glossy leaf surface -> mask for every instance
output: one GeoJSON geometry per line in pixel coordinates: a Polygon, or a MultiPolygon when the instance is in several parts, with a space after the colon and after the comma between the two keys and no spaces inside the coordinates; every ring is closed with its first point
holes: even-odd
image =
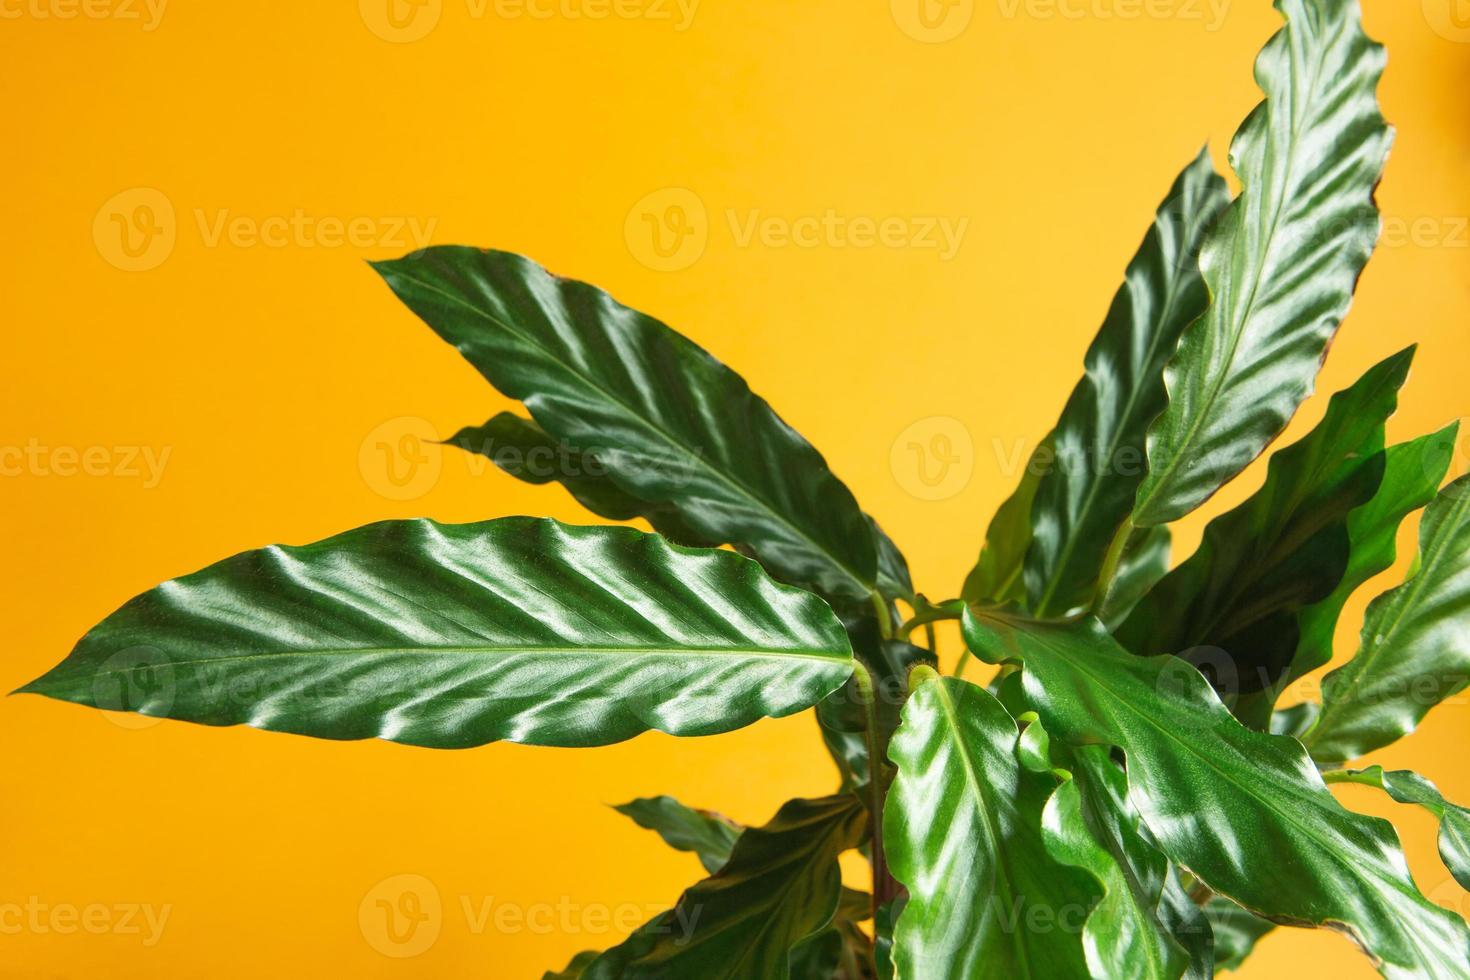
{"type": "Polygon", "coordinates": [[[694,853],[709,873],[716,873],[728,860],[732,849],[743,828],[717,813],[689,808],[668,795],[649,798],[640,798],[613,808],[644,828],[655,832],[671,847],[677,850],[694,853]]]}
{"type": "Polygon", "coordinates": [[[670,977],[698,977],[710,980],[783,980],[791,976],[789,956],[803,941],[827,928],[834,918],[841,895],[838,855],[859,845],[867,828],[866,812],[855,796],[845,794],[824,799],[790,801],[767,826],[747,829],[738,840],[727,864],[720,872],[687,890],[670,914],[674,922],[691,926],[681,935],[670,929],[655,937],[635,934],[628,942],[599,956],[584,972],[585,980],[663,980],[670,977]]]}
{"type": "Polygon", "coordinates": [[[1461,919],[1426,899],[1411,880],[1396,834],[1388,823],[1349,812],[1335,800],[1298,741],[1247,729],[1232,716],[1197,670],[1175,657],[1142,658],[1125,652],[1094,619],[1052,626],[972,612],[965,619],[967,641],[989,660],[1021,660],[1026,693],[1052,736],[1074,744],[1115,744],[1126,753],[1130,800],[1166,857],[1191,871],[1211,889],[1264,916],[1280,921],[1340,928],[1354,936],[1390,977],[1470,977],[1470,933],[1461,919]]]}
{"type": "Polygon", "coordinates": [[[1175,180],[1136,256],[1085,359],[1085,375],[1073,391],[1048,441],[1056,457],[1037,487],[1030,514],[1032,535],[1024,570],[1028,607],[1040,618],[1091,605],[1110,544],[1130,512],[1143,474],[1147,428],[1168,403],[1162,374],[1185,328],[1204,312],[1209,301],[1196,258],[1205,235],[1230,200],[1224,181],[1216,174],[1207,153],[1203,151],[1175,180]]]}
{"type": "Polygon", "coordinates": [[[1162,919],[1161,905],[1169,871],[1167,859],[1140,833],[1140,818],[1128,801],[1125,775],[1109,758],[1106,746],[1083,746],[1071,751],[1061,760],[1074,777],[1060,785],[1048,803],[1043,824],[1049,853],[1061,862],[1087,870],[1102,884],[1104,895],[1085,922],[1083,940],[1091,977],[1179,980],[1190,968],[1191,956],[1162,919]]]}
{"type": "Polygon", "coordinates": [[[1017,761],[1017,724],[995,698],[979,687],[957,678],[939,678],[931,673],[911,694],[889,752],[898,771],[887,801],[884,829],[890,868],[910,893],[894,935],[893,957],[898,977],[1033,978],[1082,977],[1088,974],[1080,937],[1083,922],[1100,891],[1087,873],[1056,861],[1046,850],[1041,833],[1041,814],[1058,781],[1050,776],[1029,772],[1017,761]]]}
{"type": "Polygon", "coordinates": [[[1465,688],[1470,681],[1470,477],[1463,477],[1443,489],[1426,510],[1420,527],[1417,571],[1402,585],[1376,598],[1367,609],[1358,654],[1324,679],[1322,713],[1305,740],[1315,759],[1324,762],[1344,762],[1391,743],[1414,729],[1432,707],[1465,688]]]}
{"type": "Polygon", "coordinates": [[[749,546],[778,579],[812,585],[843,600],[865,600],[875,589],[877,556],[870,527],[849,490],[833,475],[818,452],[749,389],[745,381],[698,346],[656,320],[623,306],[591,285],[555,277],[522,256],[462,247],[435,247],[374,266],[401,299],[503,394],[523,401],[542,430],[599,459],[617,488],[651,503],[675,505],[688,526],[704,540],[749,546]]]}
{"type": "Polygon", "coordinates": [[[544,745],[601,746],[653,729],[677,735],[714,734],[812,706],[844,682],[853,669],[847,637],[830,609],[817,597],[773,582],[753,562],[726,551],[691,551],[629,528],[567,526],[551,520],[509,518],[476,524],[442,525],[425,521],[381,522],[303,547],[274,547],[244,553],[143,594],[88,633],[65,661],[21,690],[105,708],[217,725],[239,724],[331,739],[379,738],[432,747],[466,747],[501,739],[544,745]]]}
{"type": "Polygon", "coordinates": [[[1237,970],[1251,954],[1260,939],[1277,927],[1275,923],[1259,917],[1227,899],[1216,896],[1205,902],[1204,910],[1212,929],[1214,941],[1214,957],[1216,970],[1237,970]]]}
{"type": "Polygon", "coordinates": [[[1328,774],[1328,780],[1335,782],[1351,782],[1374,786],[1386,792],[1397,802],[1422,807],[1432,813],[1440,822],[1438,845],[1441,858],[1461,887],[1470,890],[1470,810],[1448,802],[1433,783],[1417,773],[1405,770],[1387,771],[1380,766],[1372,766],[1362,770],[1347,770],[1328,774]]]}
{"type": "Polygon", "coordinates": [[[1169,571],[1172,545],[1172,534],[1167,526],[1134,529],[1125,545],[1117,570],[1104,595],[1097,614],[1110,631],[1117,629],[1138,604],[1169,571]]]}
{"type": "Polygon", "coordinates": [[[1376,365],[1350,388],[1333,396],[1323,419],[1307,436],[1272,456],[1265,485],[1244,503],[1210,523],[1196,552],[1150,591],[1116,633],[1121,644],[1139,654],[1177,654],[1215,669],[1217,686],[1230,694],[1256,691],[1273,684],[1289,669],[1301,632],[1298,616],[1305,607],[1329,598],[1342,580],[1351,557],[1350,515],[1375,496],[1385,472],[1384,423],[1397,407],[1397,391],[1407,377],[1412,349],[1376,365]]]}
{"type": "Polygon", "coordinates": [[[1373,198],[1392,136],[1379,111],[1375,92],[1385,61],[1384,52],[1362,32],[1358,0],[1275,0],[1287,24],[1262,50],[1254,75],[1267,98],[1245,121],[1231,145],[1230,158],[1243,190],[1206,239],[1200,264],[1212,298],[1207,313],[1187,329],[1165,373],[1170,402],[1148,435],[1149,472],[1138,494],[1133,520],[1143,526],[1170,522],[1188,513],[1239,472],[1279,434],[1312,389],[1324,352],[1349,308],[1356,284],[1378,236],[1379,218],[1373,198]]]}

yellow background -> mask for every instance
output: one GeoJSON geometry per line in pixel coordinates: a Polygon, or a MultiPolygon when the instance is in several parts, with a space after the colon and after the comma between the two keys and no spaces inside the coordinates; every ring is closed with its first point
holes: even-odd
{"type": "MultiPolygon", "coordinates": [[[[538,17],[463,0],[433,0],[393,28],[382,0],[231,3],[173,0],[150,31],[142,2],[3,0],[0,39],[5,232],[0,447],[41,446],[40,461],[0,480],[8,627],[0,683],[11,690],[61,659],[78,636],[133,593],[237,551],[270,542],[304,542],[377,519],[425,515],[455,522],[523,512],[586,520],[559,490],[531,488],[434,450],[406,488],[389,481],[382,452],[489,417],[504,401],[393,299],[364,263],[419,245],[385,219],[433,221],[431,241],[505,247],[602,286],[681,329],[737,369],[813,442],[907,551],[921,588],[936,597],[956,592],[992,511],[1014,485],[1016,458],[1052,423],[1151,212],[1173,175],[1207,138],[1220,164],[1231,132],[1257,100],[1251,60],[1278,23],[1265,0],[1216,0],[1153,0],[1155,15],[1124,20],[1130,0],[1070,0],[1071,20],[1039,2],[967,1],[926,32],[909,0],[702,1],[687,25],[671,2],[620,0],[626,17],[538,17]],[[740,239],[730,222],[825,214],[969,220],[957,254],[831,239],[812,247],[740,239]],[[665,188],[685,188],[704,209],[703,248],[654,266],[635,205],[665,188]],[[915,422],[970,443],[935,501],[895,440],[915,422]],[[300,229],[264,245],[249,235],[298,212],[316,219],[370,219],[356,245],[300,229]],[[116,216],[173,232],[132,260],[122,253],[116,216]],[[131,446],[171,453],[156,487],[111,450],[131,446]],[[93,474],[68,475],[65,448],[93,453],[93,474]]],[[[123,719],[34,697],[0,701],[0,904],[78,909],[140,904],[171,911],[157,944],[122,929],[65,935],[53,925],[0,932],[0,977],[527,977],[621,938],[601,921],[666,906],[699,871],[604,805],[662,792],[757,823],[789,797],[829,792],[835,776],[806,715],[703,741],[650,737],[580,753],[503,745],[453,753],[123,719]],[[381,881],[420,875],[439,897],[438,935],[415,957],[397,957],[372,920],[381,881]],[[486,900],[530,909],[537,924],[474,927],[486,900]],[[561,905],[577,928],[548,930],[534,909],[561,905]]],[[[1380,249],[1322,378],[1333,389],[1414,339],[1423,347],[1392,437],[1416,435],[1468,411],[1470,48],[1449,1],[1371,0],[1365,21],[1391,51],[1381,99],[1400,133],[1380,199],[1396,238],[1380,249]]],[[[1244,977],[1371,976],[1369,964],[1335,933],[1294,931],[1269,937],[1244,977]]],[[[1381,761],[1421,768],[1453,798],[1470,801],[1464,698],[1381,761]]],[[[1428,817],[1383,804],[1363,789],[1351,802],[1398,817],[1423,888],[1450,901],[1428,817]]],[[[1215,514],[1260,482],[1259,467],[1204,512],[1215,514]]],[[[1340,634],[1347,652],[1362,612],[1355,602],[1340,634]]],[[[597,13],[599,0],[556,0],[563,11],[597,13]]],[[[1192,518],[1179,534],[1186,554],[1203,522],[1192,518]]],[[[1321,415],[1321,399],[1305,408],[1294,432],[1321,415]]]]}

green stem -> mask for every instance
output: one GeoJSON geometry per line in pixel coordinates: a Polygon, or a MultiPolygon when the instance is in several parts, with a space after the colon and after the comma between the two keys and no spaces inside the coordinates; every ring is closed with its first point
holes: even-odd
{"type": "Polygon", "coordinates": [[[896,885],[888,871],[883,841],[882,815],[886,791],[883,763],[885,749],[880,734],[875,691],[871,675],[864,665],[856,663],[854,677],[865,712],[865,740],[868,753],[869,771],[868,789],[871,838],[872,896],[872,909],[875,919],[880,908],[896,894],[896,885]]]}
{"type": "Polygon", "coordinates": [[[1122,555],[1135,527],[1131,515],[1119,529],[1109,547],[1098,581],[1098,588],[1092,609],[1099,611],[1105,607],[1112,592],[1122,555]]]}
{"type": "Polygon", "coordinates": [[[921,626],[930,627],[935,622],[961,619],[965,603],[961,600],[951,600],[942,603],[926,606],[916,611],[914,616],[901,625],[895,634],[898,639],[907,640],[914,629],[921,626]]]}
{"type": "Polygon", "coordinates": [[[883,639],[891,639],[893,635],[893,621],[887,602],[879,592],[874,591],[870,593],[870,598],[874,608],[879,628],[880,634],[883,639]]]}

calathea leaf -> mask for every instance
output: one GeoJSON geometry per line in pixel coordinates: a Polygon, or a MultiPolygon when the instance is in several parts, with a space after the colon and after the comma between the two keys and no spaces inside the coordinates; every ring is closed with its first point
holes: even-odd
{"type": "Polygon", "coordinates": [[[509,412],[501,412],[480,426],[462,428],[447,441],[463,450],[483,456],[509,475],[534,485],[543,485],[554,481],[563,485],[583,506],[596,515],[618,521],[645,518],[655,530],[676,543],[694,546],[713,546],[721,542],[703,539],[686,524],[676,507],[668,503],[649,503],[621,489],[608,477],[605,466],[594,456],[549,436],[536,422],[509,412]]]}
{"type": "Polygon", "coordinates": [[[1323,763],[1343,762],[1384,746],[1411,732],[1433,706],[1464,689],[1470,681],[1470,510],[1470,477],[1463,477],[1444,488],[1424,512],[1419,534],[1420,548],[1416,570],[1404,584],[1374,599],[1367,611],[1357,656],[1324,678],[1322,714],[1305,740],[1314,758],[1323,763]]]}
{"type": "MultiPolygon", "coordinates": [[[[1278,682],[1255,695],[1248,695],[1236,709],[1237,716],[1253,727],[1264,728],[1279,693],[1296,680],[1331,661],[1336,624],[1349,597],[1369,579],[1391,567],[1396,557],[1396,536],[1403,519],[1431,502],[1449,467],[1458,431],[1457,422],[1438,432],[1386,449],[1383,477],[1374,497],[1348,514],[1347,527],[1349,546],[1347,566],[1335,590],[1326,598],[1301,610],[1297,617],[1299,637],[1289,666],[1278,682]]],[[[1307,726],[1277,728],[1279,713],[1268,720],[1274,732],[1301,736],[1307,726]]],[[[1297,707],[1297,712],[1316,712],[1317,705],[1309,703],[1297,707]]]]}
{"type": "Polygon", "coordinates": [[[599,954],[595,951],[584,951],[577,954],[564,970],[554,972],[548,971],[543,974],[542,980],[580,980],[585,970],[596,958],[599,954]]]}
{"type": "Polygon", "coordinates": [[[64,663],[20,690],[99,707],[217,725],[237,724],[332,739],[380,738],[430,747],[466,747],[501,739],[544,745],[606,745],[652,729],[678,735],[712,734],[811,707],[851,676],[849,640],[829,608],[817,597],[770,581],[755,563],[727,551],[692,551],[629,528],[568,526],[552,520],[510,518],[476,524],[442,525],[425,520],[377,523],[310,545],[248,551],[135,598],[86,635],[64,663]]]}
{"type": "Polygon", "coordinates": [[[617,488],[651,503],[675,505],[688,526],[703,539],[748,546],[778,579],[811,584],[837,599],[865,601],[875,592],[877,557],[871,529],[849,490],[833,475],[817,451],[785,423],[736,374],[666,325],[624,306],[590,285],[554,277],[527,259],[506,253],[461,247],[435,247],[373,266],[402,300],[504,394],[524,402],[541,429],[598,459],[617,488]]]}
{"type": "Polygon", "coordinates": [[[1411,770],[1387,771],[1376,765],[1360,770],[1339,770],[1325,775],[1329,782],[1350,782],[1374,786],[1387,792],[1396,802],[1423,807],[1441,821],[1438,844],[1440,856],[1454,878],[1464,888],[1470,891],[1470,810],[1448,803],[1432,782],[1411,770]]]}
{"type": "Polygon", "coordinates": [[[1207,152],[1202,152],[1175,180],[1136,256],[1085,359],[1086,372],[1072,394],[1049,439],[1056,458],[1037,487],[1030,514],[1031,538],[1024,573],[1029,608],[1043,618],[1091,606],[1110,543],[1130,512],[1143,475],[1146,430],[1167,404],[1163,373],[1184,329],[1204,312],[1209,300],[1198,268],[1198,252],[1207,230],[1230,201],[1225,183],[1215,172],[1207,152]]]}
{"type": "Polygon", "coordinates": [[[1061,749],[1059,761],[1074,776],[1058,787],[1047,804],[1043,821],[1047,850],[1060,862],[1089,871],[1103,887],[1104,895],[1088,917],[1082,934],[1090,976],[1142,980],[1179,980],[1191,966],[1190,952],[1175,938],[1161,917],[1161,905],[1169,871],[1167,859],[1140,833],[1139,817],[1127,800],[1126,778],[1102,746],[1084,746],[1069,753],[1061,749]]]}
{"type": "Polygon", "coordinates": [[[1128,797],[1160,849],[1172,861],[1191,870],[1208,887],[1264,917],[1283,922],[1339,928],[1360,942],[1388,977],[1470,977],[1470,933],[1461,919],[1424,898],[1410,877],[1396,834],[1388,823],[1349,812],[1336,801],[1298,741],[1245,728],[1230,714],[1198,671],[1177,657],[1138,658],[1119,647],[1094,618],[1061,625],[1027,622],[992,612],[970,611],[964,622],[965,637],[978,654],[993,660],[1021,660],[1026,693],[1053,737],[1074,744],[1114,744],[1127,755],[1128,797]],[[1251,860],[1243,860],[1242,842],[1249,842],[1251,860]]]}
{"type": "Polygon", "coordinates": [[[1305,607],[1332,596],[1348,565],[1350,553],[1349,515],[1375,495],[1384,475],[1384,422],[1393,412],[1412,357],[1412,348],[1378,364],[1350,388],[1333,396],[1323,421],[1301,440],[1272,456],[1265,485],[1242,505],[1211,522],[1196,553],[1154,586],[1117,631],[1118,641],[1134,652],[1147,655],[1176,653],[1215,670],[1217,685],[1227,694],[1256,691],[1275,682],[1288,669],[1299,642],[1298,616],[1305,607]]]}
{"type": "Polygon", "coordinates": [[[742,831],[740,826],[718,814],[685,806],[669,796],[641,798],[613,808],[634,821],[640,826],[657,833],[673,849],[694,853],[709,873],[714,874],[728,861],[732,847],[742,831]]]}
{"type": "Polygon", "coordinates": [[[1204,904],[1204,911],[1209,920],[1214,939],[1214,961],[1216,970],[1237,970],[1253,951],[1258,941],[1277,926],[1273,923],[1255,915],[1227,899],[1215,895],[1204,904]]]}
{"type": "Polygon", "coordinates": [[[1023,600],[1025,594],[1024,563],[1032,538],[1030,514],[1036,493],[1045,474],[1054,461],[1055,455],[1049,438],[1042,442],[1027,461],[1018,488],[997,510],[987,530],[986,541],[976,564],[964,582],[961,595],[966,601],[1002,604],[1023,600]]]}
{"type": "Polygon", "coordinates": [[[940,678],[931,671],[919,670],[920,680],[904,708],[902,722],[889,750],[898,771],[886,804],[884,835],[892,873],[908,887],[909,897],[896,928],[892,953],[898,977],[1035,978],[1080,977],[1088,975],[1080,933],[1100,891],[1087,873],[1053,860],[1043,844],[1040,816],[1057,780],[1023,769],[1017,758],[1017,724],[996,699],[979,687],[956,678],[940,678]]]}
{"type": "Polygon", "coordinates": [[[1243,188],[1240,195],[1206,238],[1200,263],[1212,299],[1207,313],[1183,332],[1178,352],[1166,370],[1169,405],[1148,432],[1149,472],[1138,493],[1133,520],[1143,526],[1170,522],[1188,513],[1252,461],[1285,426],[1312,388],[1323,354],[1350,305],[1354,288],[1379,233],[1379,220],[1373,197],[1392,137],[1378,109],[1375,92],[1385,59],[1382,48],[1363,35],[1358,0],[1275,0],[1287,24],[1262,51],[1254,73],[1267,98],[1246,120],[1233,141],[1229,158],[1243,188]]]}
{"type": "Polygon", "coordinates": [[[1099,605],[1098,616],[1110,631],[1116,630],[1148,592],[1168,573],[1173,536],[1167,526],[1134,529],[1125,543],[1116,572],[1108,585],[1099,605]]]}
{"type": "Polygon", "coordinates": [[[764,827],[747,829],[739,838],[728,862],[719,873],[688,889],[670,914],[673,922],[688,925],[683,934],[667,929],[657,936],[635,934],[628,942],[603,954],[584,971],[584,980],[637,980],[641,978],[698,977],[713,980],[787,980],[791,975],[788,957],[807,938],[827,928],[833,920],[842,893],[837,856],[860,844],[867,828],[866,812],[855,796],[844,794],[821,800],[792,800],[764,827]]]}

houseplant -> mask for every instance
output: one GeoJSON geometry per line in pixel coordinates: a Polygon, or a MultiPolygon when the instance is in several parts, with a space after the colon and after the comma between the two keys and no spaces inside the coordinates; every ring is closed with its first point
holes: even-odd
{"type": "Polygon", "coordinates": [[[1319,428],[1273,456],[1266,488],[1213,524],[1200,551],[1169,573],[1167,528],[1265,450],[1304,399],[1378,231],[1372,197],[1389,141],[1374,98],[1382,55],[1362,34],[1354,2],[1281,0],[1287,23],[1257,67],[1267,99],[1236,138],[1232,162],[1244,190],[1234,204],[1203,155],[1170,188],[1087,359],[1087,373],[992,529],[958,600],[932,602],[914,589],[900,555],[813,450],[727,369],[658,323],[509,254],[438,248],[378,267],[405,302],[531,416],[500,415],[452,440],[527,479],[559,482],[600,517],[646,519],[657,534],[514,518],[452,528],[421,521],[374,525],[304,548],[274,548],[239,556],[137,598],[92,631],[67,660],[25,690],[89,704],[213,724],[241,723],[317,736],[461,748],[503,738],[544,745],[599,745],[651,729],[696,736],[814,707],[843,779],[834,795],[789,803],[767,826],[747,830],[663,798],[627,804],[627,814],[700,855],[712,875],[622,945],[578,958],[562,976],[799,976],[884,975],[1183,976],[1235,963],[1269,920],[1347,930],[1391,975],[1464,976],[1470,944],[1464,924],[1423,897],[1405,872],[1391,829],[1339,807],[1326,782],[1365,781],[1443,818],[1445,862],[1466,881],[1466,816],[1415,776],[1342,766],[1411,729],[1430,706],[1464,687],[1465,484],[1438,489],[1449,467],[1454,429],[1386,448],[1383,431],[1412,355],[1393,355],[1335,398],[1319,428]],[[1419,570],[1371,606],[1362,650],[1326,684],[1322,706],[1275,709],[1285,684],[1327,664],[1332,628],[1349,593],[1392,562],[1395,527],[1427,504],[1419,570]],[[1001,666],[989,689],[938,671],[920,631],[940,619],[959,619],[974,656],[1001,666]],[[841,889],[836,856],[862,847],[874,868],[868,895],[841,889]],[[565,462],[551,475],[523,464],[546,446],[565,462]]]}

